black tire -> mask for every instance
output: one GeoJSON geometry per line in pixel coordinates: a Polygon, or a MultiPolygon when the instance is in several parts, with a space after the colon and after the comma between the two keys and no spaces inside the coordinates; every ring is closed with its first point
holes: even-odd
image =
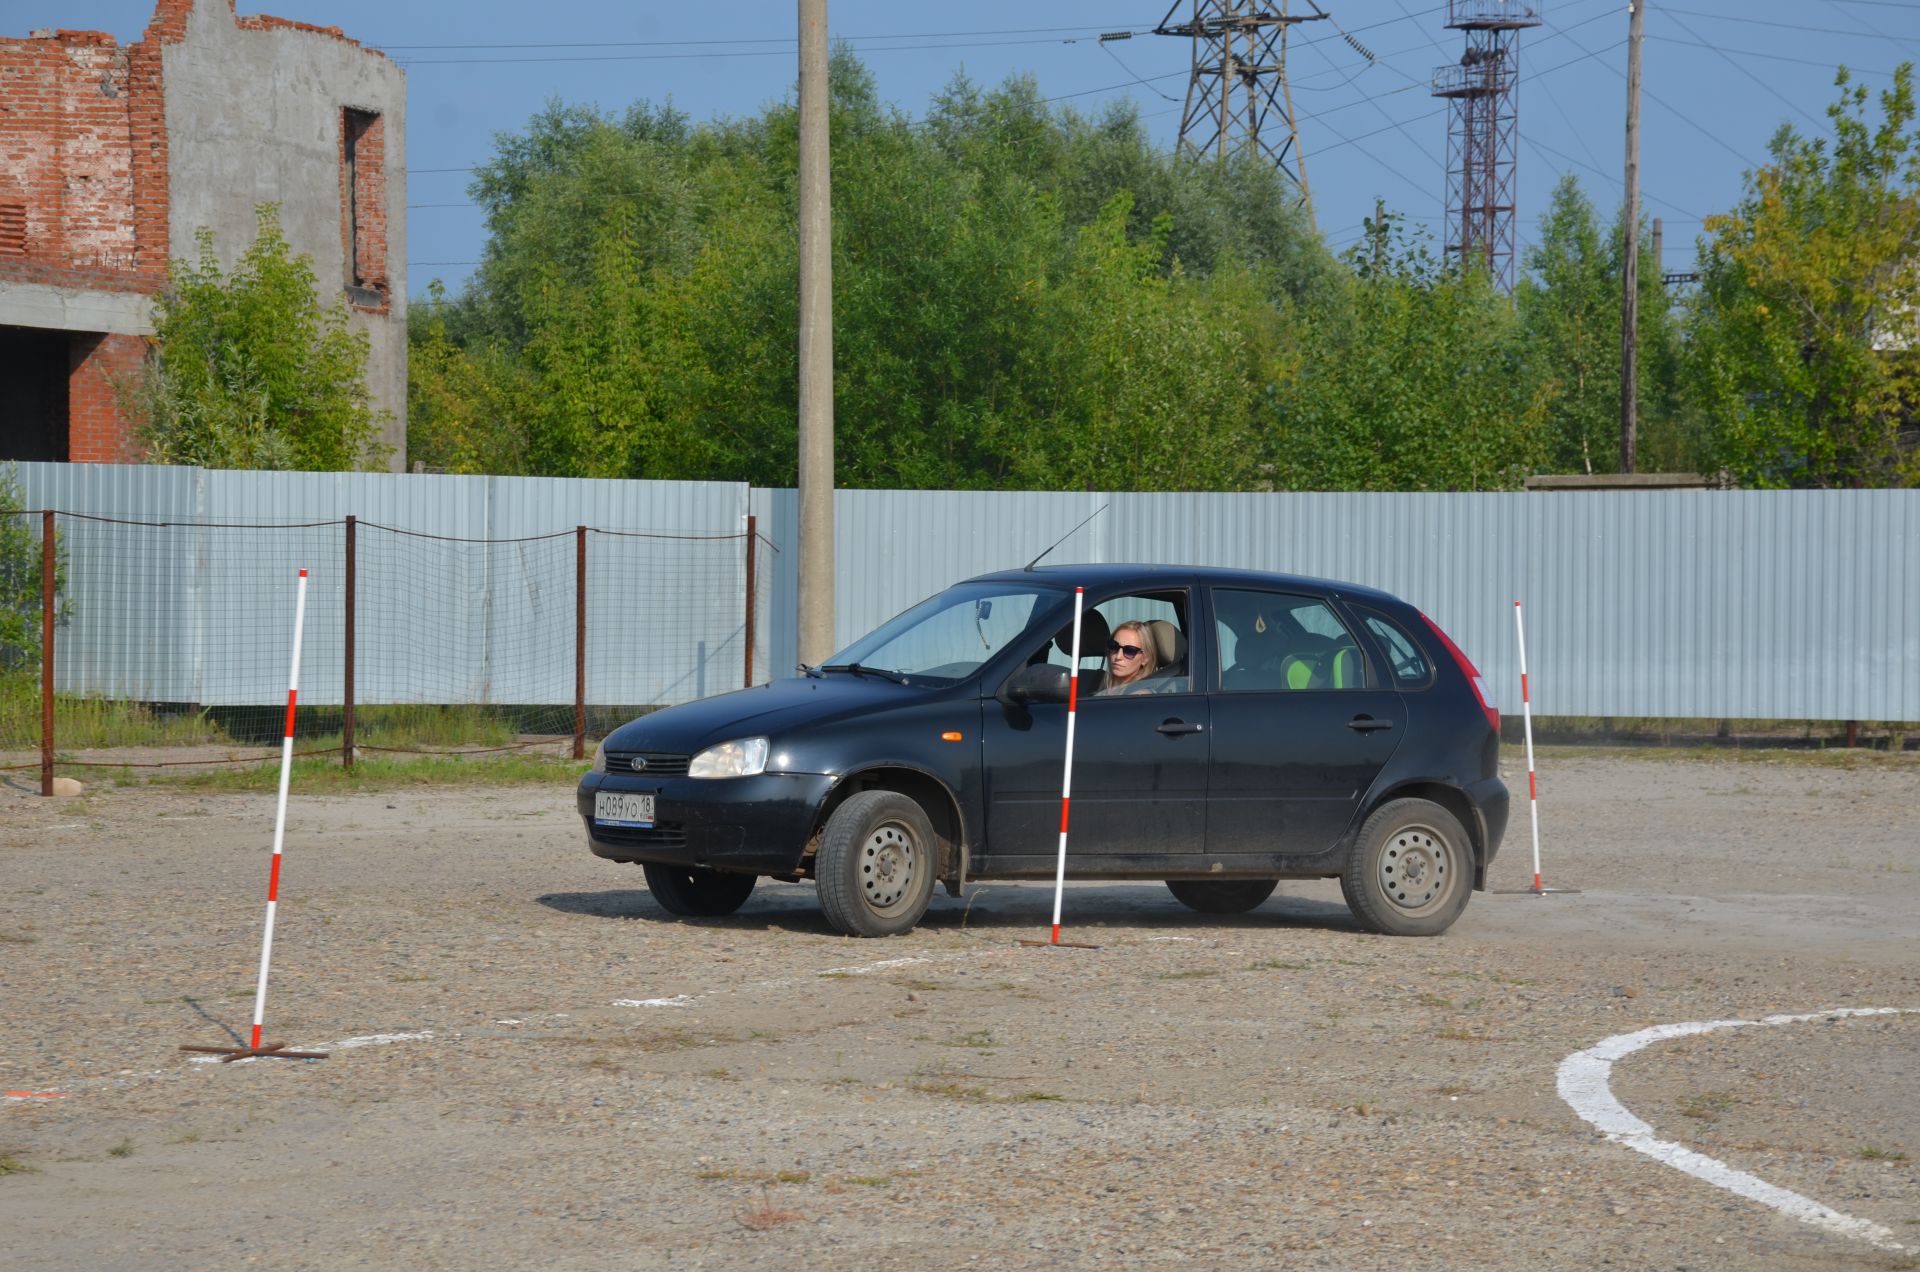
{"type": "Polygon", "coordinates": [[[1474,863],[1470,840],[1457,818],[1440,806],[1418,798],[1392,800],[1375,811],[1362,826],[1341,878],[1343,894],[1358,924],[1371,933],[1402,936],[1435,936],[1445,931],[1463,911],[1471,894],[1474,863]]]}
{"type": "Polygon", "coordinates": [[[829,818],[814,862],[821,909],[833,928],[852,936],[875,937],[907,933],[918,923],[928,906],[937,869],[936,838],[929,818],[916,800],[894,791],[872,790],[852,794],[829,818]]]}
{"type": "Polygon", "coordinates": [[[643,863],[643,870],[649,890],[660,905],[671,914],[689,917],[717,917],[734,913],[748,899],[758,879],[752,874],[726,873],[699,867],[643,863]]]}
{"type": "Polygon", "coordinates": [[[1216,915],[1233,915],[1251,911],[1265,901],[1277,887],[1277,879],[1252,880],[1167,880],[1166,885],[1174,897],[1187,907],[1200,913],[1216,915]]]}

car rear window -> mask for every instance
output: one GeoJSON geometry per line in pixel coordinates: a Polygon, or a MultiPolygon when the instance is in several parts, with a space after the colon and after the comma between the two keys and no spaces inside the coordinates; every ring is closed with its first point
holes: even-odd
{"type": "Polygon", "coordinates": [[[1433,672],[1431,662],[1421,647],[1404,627],[1376,611],[1361,609],[1362,620],[1367,628],[1378,640],[1387,655],[1390,676],[1395,687],[1403,689],[1423,688],[1432,682],[1433,672]]]}

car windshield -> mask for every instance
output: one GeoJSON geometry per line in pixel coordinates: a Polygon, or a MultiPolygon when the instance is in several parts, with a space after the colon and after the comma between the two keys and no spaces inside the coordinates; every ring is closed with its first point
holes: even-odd
{"type": "Polygon", "coordinates": [[[823,666],[829,670],[855,667],[896,673],[916,683],[951,684],[973,674],[981,665],[1025,634],[1035,614],[1054,594],[1045,591],[1012,589],[1004,584],[965,584],[943,591],[900,614],[834,656],[823,666]]]}

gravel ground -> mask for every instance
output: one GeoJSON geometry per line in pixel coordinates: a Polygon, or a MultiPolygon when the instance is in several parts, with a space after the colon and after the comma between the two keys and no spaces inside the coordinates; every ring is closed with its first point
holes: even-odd
{"type": "MultiPolygon", "coordinates": [[[[1555,1094],[1560,1061],[1605,1038],[1662,1024],[1852,1007],[1920,1008],[1920,764],[1658,760],[1566,750],[1541,763],[1547,882],[1576,894],[1479,893],[1446,937],[1403,941],[1357,933],[1332,883],[1290,884],[1251,916],[1222,922],[1186,912],[1158,885],[1084,885],[1066,894],[1067,935],[1098,950],[1021,948],[1047,929],[1051,889],[993,884],[936,907],[913,935],[863,943],[830,933],[807,886],[766,884],[729,920],[671,921],[649,900],[638,871],[590,857],[565,788],[465,789],[294,799],[286,850],[267,1035],[334,1053],[320,1062],[196,1063],[175,1048],[243,1036],[249,1025],[273,799],[129,787],[52,801],[0,786],[0,1087],[61,1098],[0,1101],[0,1221],[11,1267],[275,1267],[866,1268],[1196,1266],[1880,1269],[1920,1267],[1920,1016],[1894,1015],[1720,1031],[1650,1045],[1614,1065],[1612,1092],[1660,1135],[1892,1233],[1878,1245],[1799,1222],[1606,1140],[1555,1094]]],[[[1491,883],[1522,891],[1532,877],[1523,807],[1491,883]]]]}

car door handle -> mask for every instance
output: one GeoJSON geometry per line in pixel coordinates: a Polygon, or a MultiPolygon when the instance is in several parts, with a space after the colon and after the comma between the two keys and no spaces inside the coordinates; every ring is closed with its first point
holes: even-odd
{"type": "Polygon", "coordinates": [[[1390,720],[1382,720],[1363,715],[1354,718],[1347,723],[1348,728],[1361,732],[1367,732],[1392,728],[1394,723],[1390,720]]]}
{"type": "Polygon", "coordinates": [[[1157,726],[1156,731],[1162,734],[1175,735],[1192,734],[1202,732],[1204,726],[1198,723],[1187,723],[1175,719],[1164,722],[1157,726]]]}

